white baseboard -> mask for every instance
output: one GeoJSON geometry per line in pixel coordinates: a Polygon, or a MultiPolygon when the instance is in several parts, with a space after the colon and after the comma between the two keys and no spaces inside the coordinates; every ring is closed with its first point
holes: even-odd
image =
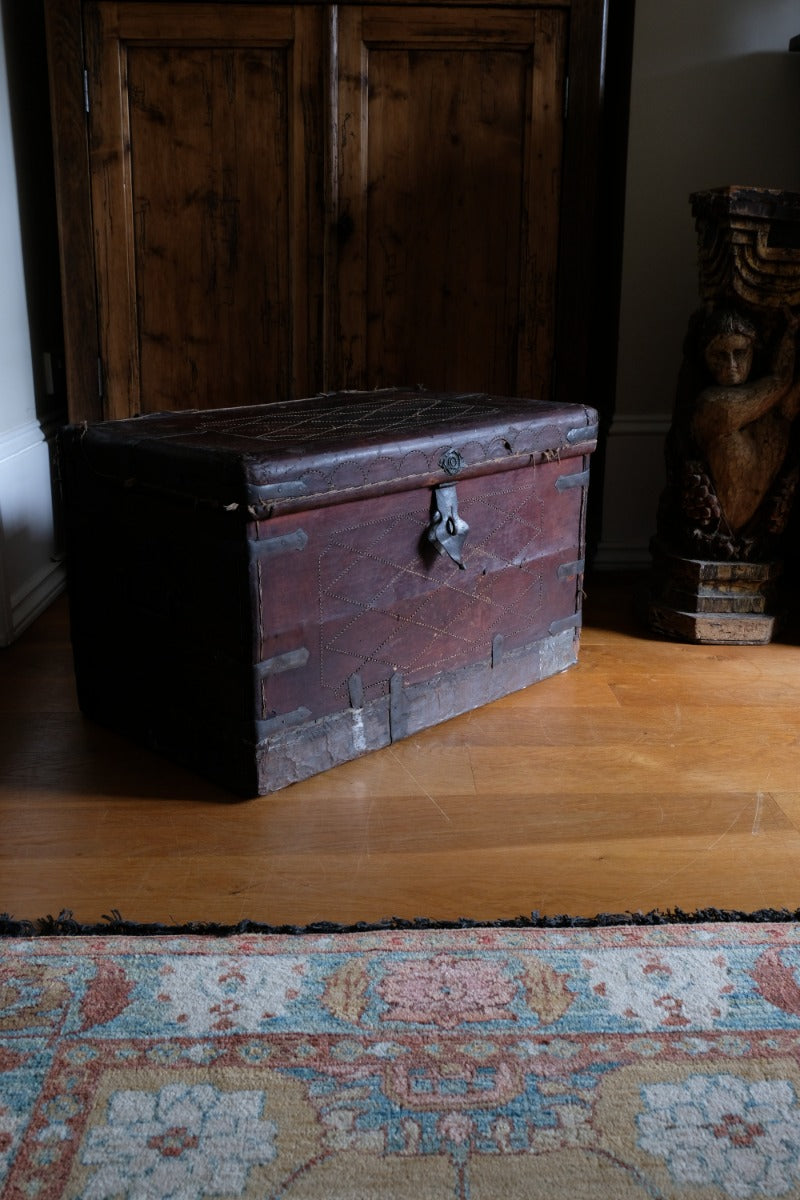
{"type": "Polygon", "coordinates": [[[650,561],[649,542],[654,533],[659,498],[665,482],[664,444],[671,422],[670,414],[619,416],[612,422],[605,450],[602,531],[593,566],[601,570],[630,570],[647,567],[650,561]]]}
{"type": "Polygon", "coordinates": [[[0,434],[0,646],[9,645],[65,588],[65,573],[55,542],[50,447],[38,420],[0,434]]]}
{"type": "Polygon", "coordinates": [[[25,586],[11,596],[10,605],[11,620],[9,636],[1,644],[6,645],[15,639],[64,591],[66,584],[66,575],[64,563],[56,559],[40,569],[32,578],[27,580],[25,586]]]}

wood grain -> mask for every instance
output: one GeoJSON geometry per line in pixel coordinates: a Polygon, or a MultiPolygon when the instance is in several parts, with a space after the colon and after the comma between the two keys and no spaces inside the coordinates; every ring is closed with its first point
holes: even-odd
{"type": "Polygon", "coordinates": [[[206,408],[306,394],[322,386],[322,303],[324,228],[316,209],[323,187],[324,85],[317,73],[323,50],[324,11],[321,7],[116,4],[103,0],[87,7],[94,232],[106,396],[103,415],[112,418],[173,408],[206,408]]]}
{"type": "Polygon", "coordinates": [[[103,411],[98,384],[98,340],[96,291],[91,222],[91,197],[85,105],[82,85],[84,57],[81,11],[75,0],[46,0],[45,9],[58,224],[67,394],[71,419],[77,421],[99,419],[103,411]]]}
{"type": "Polygon", "coordinates": [[[68,907],[80,920],[95,921],[115,907],[131,920],[303,923],[315,920],[377,920],[385,916],[495,919],[536,910],[552,914],[716,906],[743,910],[800,904],[796,865],[800,854],[800,679],[798,646],[790,641],[759,647],[702,647],[661,641],[635,623],[635,581],[601,576],[588,580],[584,637],[578,667],[504,700],[263,799],[244,802],[87,721],[76,710],[64,600],[59,601],[14,645],[0,653],[0,909],[30,919],[68,907]]]}
{"type": "Polygon", "coordinates": [[[355,388],[419,382],[430,388],[475,389],[547,397],[550,393],[557,262],[566,18],[563,13],[530,11],[458,10],[381,6],[342,9],[339,22],[339,196],[340,216],[338,357],[343,384],[355,388]]]}
{"type": "Polygon", "coordinates": [[[97,282],[100,359],[98,369],[102,374],[103,416],[115,420],[141,412],[140,371],[134,225],[134,213],[131,203],[131,135],[127,88],[127,57],[120,43],[119,4],[110,2],[91,5],[86,10],[87,89],[91,108],[89,137],[95,264],[97,282]]]}

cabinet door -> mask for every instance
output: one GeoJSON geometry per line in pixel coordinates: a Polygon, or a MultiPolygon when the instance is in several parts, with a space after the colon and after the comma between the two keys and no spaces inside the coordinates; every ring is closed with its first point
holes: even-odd
{"type": "Polygon", "coordinates": [[[553,357],[567,22],[567,8],[381,7],[343,7],[339,13],[338,176],[338,338],[332,352],[342,386],[361,387],[418,383],[430,388],[484,390],[549,398],[553,357]]]}
{"type": "Polygon", "coordinates": [[[312,7],[101,2],[85,7],[93,221],[105,416],[114,418],[159,409],[201,408],[266,401],[316,391],[322,383],[324,84],[319,71],[323,55],[323,10],[312,7]]]}

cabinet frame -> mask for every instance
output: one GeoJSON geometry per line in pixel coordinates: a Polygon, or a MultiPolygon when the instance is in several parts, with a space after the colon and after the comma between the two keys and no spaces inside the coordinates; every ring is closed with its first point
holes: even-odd
{"type": "MultiPolygon", "coordinates": [[[[613,404],[618,312],[624,170],[634,0],[549,0],[542,4],[519,0],[459,0],[459,7],[555,9],[569,12],[568,64],[569,106],[563,149],[552,397],[563,403],[590,400],[608,422],[613,404]]],[[[84,90],[83,0],[45,0],[60,252],[66,380],[70,421],[96,421],[107,417],[102,390],[88,142],[84,90]]],[[[335,212],[331,212],[325,234],[328,263],[335,255],[335,212]]],[[[329,119],[335,121],[334,85],[328,63],[329,119]]],[[[337,164],[333,162],[326,165],[330,201],[337,164]]],[[[407,0],[380,0],[381,7],[407,7],[407,0]]],[[[442,7],[433,0],[415,0],[415,7],[442,7]]],[[[330,51],[333,6],[327,6],[330,51]]],[[[329,328],[323,342],[330,347],[329,328]]]]}

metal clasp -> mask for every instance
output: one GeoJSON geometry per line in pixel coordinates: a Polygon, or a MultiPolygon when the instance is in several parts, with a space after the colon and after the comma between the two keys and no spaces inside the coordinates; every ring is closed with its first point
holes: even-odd
{"type": "Polygon", "coordinates": [[[455,483],[435,486],[433,496],[433,509],[431,522],[427,530],[427,539],[441,555],[445,553],[462,569],[466,569],[462,557],[462,548],[470,526],[458,515],[458,503],[455,483]]]}

